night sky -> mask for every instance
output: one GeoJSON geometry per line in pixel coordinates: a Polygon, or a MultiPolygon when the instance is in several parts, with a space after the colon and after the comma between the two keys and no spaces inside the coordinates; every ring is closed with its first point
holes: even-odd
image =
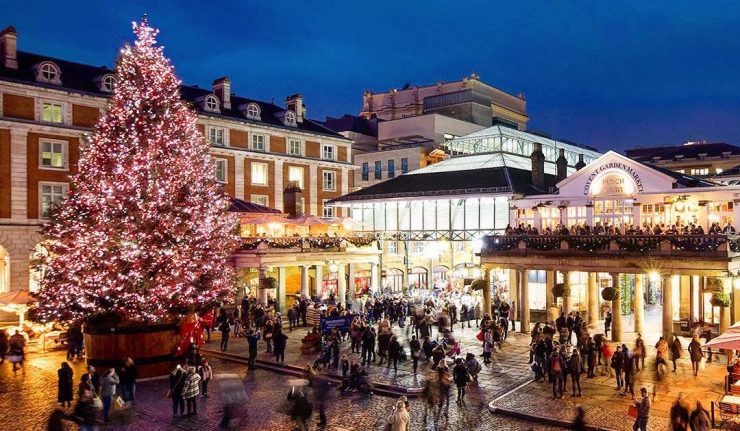
{"type": "Polygon", "coordinates": [[[523,92],[527,98],[531,129],[545,131],[557,137],[595,146],[601,150],[677,144],[690,140],[717,141],[740,145],[740,4],[736,1],[699,2],[589,1],[526,1],[514,5],[495,2],[369,1],[322,2],[318,1],[198,1],[94,1],[59,2],[15,1],[3,7],[1,26],[13,24],[19,33],[18,49],[96,65],[112,65],[119,47],[132,37],[130,22],[147,13],[153,26],[161,28],[160,39],[184,83],[209,87],[214,78],[230,75],[234,93],[281,104],[288,94],[302,92],[311,119],[361,111],[363,89],[383,91],[409,83],[422,85],[459,79],[476,71],[483,81],[515,94],[523,92]]]}

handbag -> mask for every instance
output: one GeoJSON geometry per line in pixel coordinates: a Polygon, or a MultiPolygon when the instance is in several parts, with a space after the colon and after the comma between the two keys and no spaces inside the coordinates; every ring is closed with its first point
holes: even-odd
{"type": "Polygon", "coordinates": [[[636,418],[638,417],[638,411],[637,407],[633,404],[630,404],[628,408],[627,415],[631,417],[636,418]]]}
{"type": "Polygon", "coordinates": [[[92,398],[92,399],[94,407],[99,410],[102,410],[103,406],[103,403],[101,398],[96,396],[92,398]]]}

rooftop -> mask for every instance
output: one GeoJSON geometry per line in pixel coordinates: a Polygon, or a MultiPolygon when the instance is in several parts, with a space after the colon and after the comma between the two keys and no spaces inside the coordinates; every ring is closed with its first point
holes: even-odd
{"type": "Polygon", "coordinates": [[[734,145],[723,143],[690,142],[690,143],[680,145],[629,149],[626,152],[627,157],[640,162],[652,163],[656,161],[679,161],[683,159],[718,158],[733,156],[740,156],[740,147],[734,145]]]}

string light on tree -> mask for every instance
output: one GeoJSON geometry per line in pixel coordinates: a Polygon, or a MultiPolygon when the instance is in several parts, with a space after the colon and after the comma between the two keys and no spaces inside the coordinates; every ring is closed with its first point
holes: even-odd
{"type": "Polygon", "coordinates": [[[100,312],[116,314],[126,319],[147,322],[161,321],[174,313],[194,308],[210,306],[227,297],[234,287],[234,273],[226,261],[237,242],[234,219],[225,213],[228,203],[215,181],[215,163],[208,153],[208,145],[196,126],[196,116],[180,97],[180,85],[172,66],[156,42],[157,30],[149,26],[145,17],[140,23],[134,23],[135,43],[122,48],[116,64],[117,80],[110,100],[81,156],[69,195],[55,208],[42,233],[50,240],[50,255],[41,263],[45,272],[36,318],[43,320],[78,320],[100,312]]]}

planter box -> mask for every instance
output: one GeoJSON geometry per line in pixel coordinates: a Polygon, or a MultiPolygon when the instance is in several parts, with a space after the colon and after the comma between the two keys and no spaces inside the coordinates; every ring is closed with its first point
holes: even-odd
{"type": "Polygon", "coordinates": [[[132,357],[138,368],[139,378],[143,378],[167,375],[174,365],[174,353],[181,339],[179,332],[179,326],[175,324],[164,324],[135,327],[124,326],[105,328],[86,329],[84,335],[85,350],[88,365],[94,366],[100,371],[114,367],[118,370],[124,358],[132,357]]]}

